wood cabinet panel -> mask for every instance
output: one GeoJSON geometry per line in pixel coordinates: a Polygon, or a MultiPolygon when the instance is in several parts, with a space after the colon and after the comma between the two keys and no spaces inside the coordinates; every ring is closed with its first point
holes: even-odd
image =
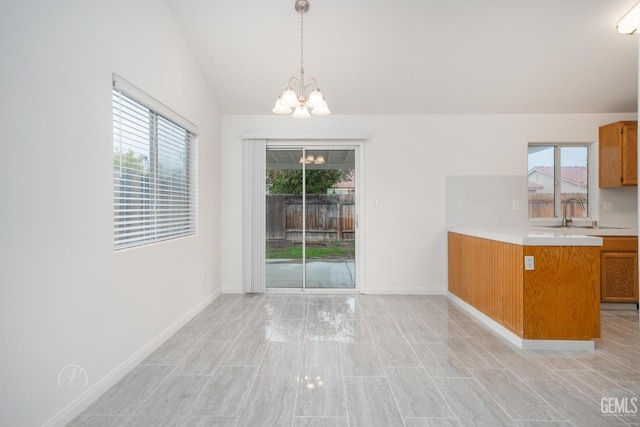
{"type": "Polygon", "coordinates": [[[524,264],[522,252],[522,246],[473,237],[449,232],[448,241],[448,251],[449,291],[474,307],[520,337],[523,337],[522,308],[522,281],[524,264]]]}
{"type": "Polygon", "coordinates": [[[602,302],[611,303],[638,303],[638,290],[637,253],[633,252],[602,252],[601,260],[602,270],[601,282],[602,302]]]}
{"type": "Polygon", "coordinates": [[[637,237],[632,236],[608,237],[603,237],[603,244],[601,254],[601,301],[605,303],[638,303],[638,260],[637,253],[638,241],[637,237]]]}
{"type": "Polygon", "coordinates": [[[622,139],[622,169],[623,185],[627,186],[638,185],[637,174],[638,163],[637,152],[637,123],[636,126],[630,126],[626,128],[626,133],[622,139]]]}
{"type": "Polygon", "coordinates": [[[561,340],[587,340],[600,337],[600,247],[578,246],[523,246],[474,237],[450,232],[448,236],[449,291],[521,338],[528,339],[561,340]],[[535,270],[524,270],[524,258],[527,254],[534,257],[535,270]]]}
{"type": "Polygon", "coordinates": [[[599,127],[599,187],[606,188],[637,185],[637,121],[621,121],[599,127]]]}
{"type": "Polygon", "coordinates": [[[524,339],[549,339],[582,340],[600,337],[600,289],[599,282],[600,272],[600,247],[568,246],[525,246],[524,255],[535,256],[535,271],[524,271],[524,339]]]}
{"type": "Polygon", "coordinates": [[[625,251],[637,252],[638,244],[638,238],[634,236],[601,236],[603,243],[601,249],[604,253],[604,251],[612,251],[616,252],[625,251]]]}

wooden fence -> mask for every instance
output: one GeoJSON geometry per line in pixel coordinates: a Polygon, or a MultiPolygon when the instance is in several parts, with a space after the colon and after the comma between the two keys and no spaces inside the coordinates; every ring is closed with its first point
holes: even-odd
{"type": "MultiPolygon", "coordinates": [[[[531,218],[554,217],[554,194],[550,193],[543,193],[541,194],[530,194],[528,206],[530,219],[531,218]]],[[[560,201],[564,202],[570,198],[575,198],[582,201],[585,209],[583,210],[578,203],[570,203],[567,207],[567,217],[583,217],[587,215],[588,209],[587,195],[584,193],[572,193],[568,194],[563,194],[560,201]]]]}
{"type": "MultiPolygon", "coordinates": [[[[306,195],[306,231],[307,241],[338,241],[355,239],[355,203],[353,193],[344,195],[306,195]]],[[[286,240],[298,242],[302,240],[303,217],[302,216],[302,195],[266,195],[266,238],[286,240]]]]}
{"type": "MultiPolygon", "coordinates": [[[[307,241],[338,241],[355,239],[355,204],[354,193],[344,195],[307,195],[306,206],[306,213],[307,241]]],[[[266,238],[270,240],[286,240],[296,242],[302,241],[302,195],[266,195],[266,238]]],[[[529,217],[554,217],[554,194],[536,194],[529,196],[529,217]]],[[[572,193],[561,196],[563,202],[569,198],[575,198],[584,202],[584,211],[578,203],[570,203],[567,207],[567,217],[582,217],[586,215],[588,207],[585,193],[572,193]]]]}

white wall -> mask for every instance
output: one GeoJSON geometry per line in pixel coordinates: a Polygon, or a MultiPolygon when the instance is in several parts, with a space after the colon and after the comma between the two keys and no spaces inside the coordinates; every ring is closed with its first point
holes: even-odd
{"type": "Polygon", "coordinates": [[[164,331],[214,295],[220,288],[220,129],[218,110],[202,77],[163,0],[116,0],[104,1],[42,0],[21,2],[4,2],[0,16],[0,52],[2,75],[0,80],[3,159],[0,173],[2,189],[2,221],[0,287],[0,426],[38,426],[50,421],[59,425],[88,401],[81,399],[110,374],[123,374],[115,368],[142,356],[141,350],[164,331]],[[115,72],[195,123],[199,128],[199,230],[196,236],[114,253],[113,246],[111,75],[115,72]],[[66,365],[78,364],[88,372],[88,386],[58,386],[58,372],[66,365]]]}
{"type": "Polygon", "coordinates": [[[458,226],[466,227],[473,226],[506,226],[523,227],[528,225],[528,180],[526,175],[508,175],[488,176],[467,175],[459,176],[446,176],[445,183],[445,220],[447,227],[458,226]],[[517,210],[512,209],[515,202],[519,206],[517,210]]]}
{"type": "Polygon", "coordinates": [[[599,218],[600,224],[605,225],[611,224],[612,225],[636,228],[638,227],[638,192],[637,187],[628,187],[605,189],[600,189],[599,218]],[[605,203],[612,208],[609,210],[605,207],[605,203]]]}
{"type": "Polygon", "coordinates": [[[365,167],[363,205],[365,220],[365,291],[371,293],[445,293],[446,287],[445,177],[459,175],[527,175],[527,143],[532,142],[597,142],[599,126],[613,121],[636,119],[636,113],[623,114],[537,115],[465,115],[333,116],[300,120],[279,116],[222,116],[222,201],[223,291],[240,293],[242,282],[241,212],[242,203],[240,187],[242,172],[241,137],[244,132],[317,133],[363,132],[371,136],[365,144],[365,167]],[[379,207],[372,207],[373,199],[378,199],[379,207]]]}

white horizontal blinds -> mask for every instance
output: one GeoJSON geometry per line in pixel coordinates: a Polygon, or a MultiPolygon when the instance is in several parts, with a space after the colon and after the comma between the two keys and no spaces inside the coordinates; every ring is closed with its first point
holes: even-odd
{"type": "Polygon", "coordinates": [[[118,89],[114,79],[113,102],[113,127],[114,183],[114,244],[117,249],[193,234],[196,228],[196,207],[195,138],[192,133],[133,99],[118,89]]]}
{"type": "Polygon", "coordinates": [[[155,223],[154,188],[151,184],[153,172],[151,166],[152,130],[150,126],[152,115],[150,110],[127,98],[122,93],[113,90],[113,125],[114,145],[113,149],[114,163],[114,241],[116,248],[137,244],[153,240],[155,223]]]}
{"type": "Polygon", "coordinates": [[[162,117],[157,116],[157,155],[158,159],[157,166],[157,234],[159,238],[188,234],[194,227],[195,214],[192,201],[190,163],[190,154],[189,133],[183,129],[162,117]]]}
{"type": "Polygon", "coordinates": [[[166,118],[194,135],[198,134],[197,126],[184,117],[179,114],[124,79],[116,74],[112,74],[113,88],[123,93],[130,99],[138,103],[147,107],[159,115],[166,118]]]}

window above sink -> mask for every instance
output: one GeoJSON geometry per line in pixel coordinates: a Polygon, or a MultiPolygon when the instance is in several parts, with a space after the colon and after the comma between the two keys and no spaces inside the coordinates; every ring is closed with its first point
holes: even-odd
{"type": "Polygon", "coordinates": [[[528,205],[529,219],[547,222],[544,220],[563,219],[566,210],[566,218],[588,220],[591,215],[590,202],[591,197],[590,172],[590,157],[591,145],[587,143],[529,143],[528,148],[528,205]]]}

